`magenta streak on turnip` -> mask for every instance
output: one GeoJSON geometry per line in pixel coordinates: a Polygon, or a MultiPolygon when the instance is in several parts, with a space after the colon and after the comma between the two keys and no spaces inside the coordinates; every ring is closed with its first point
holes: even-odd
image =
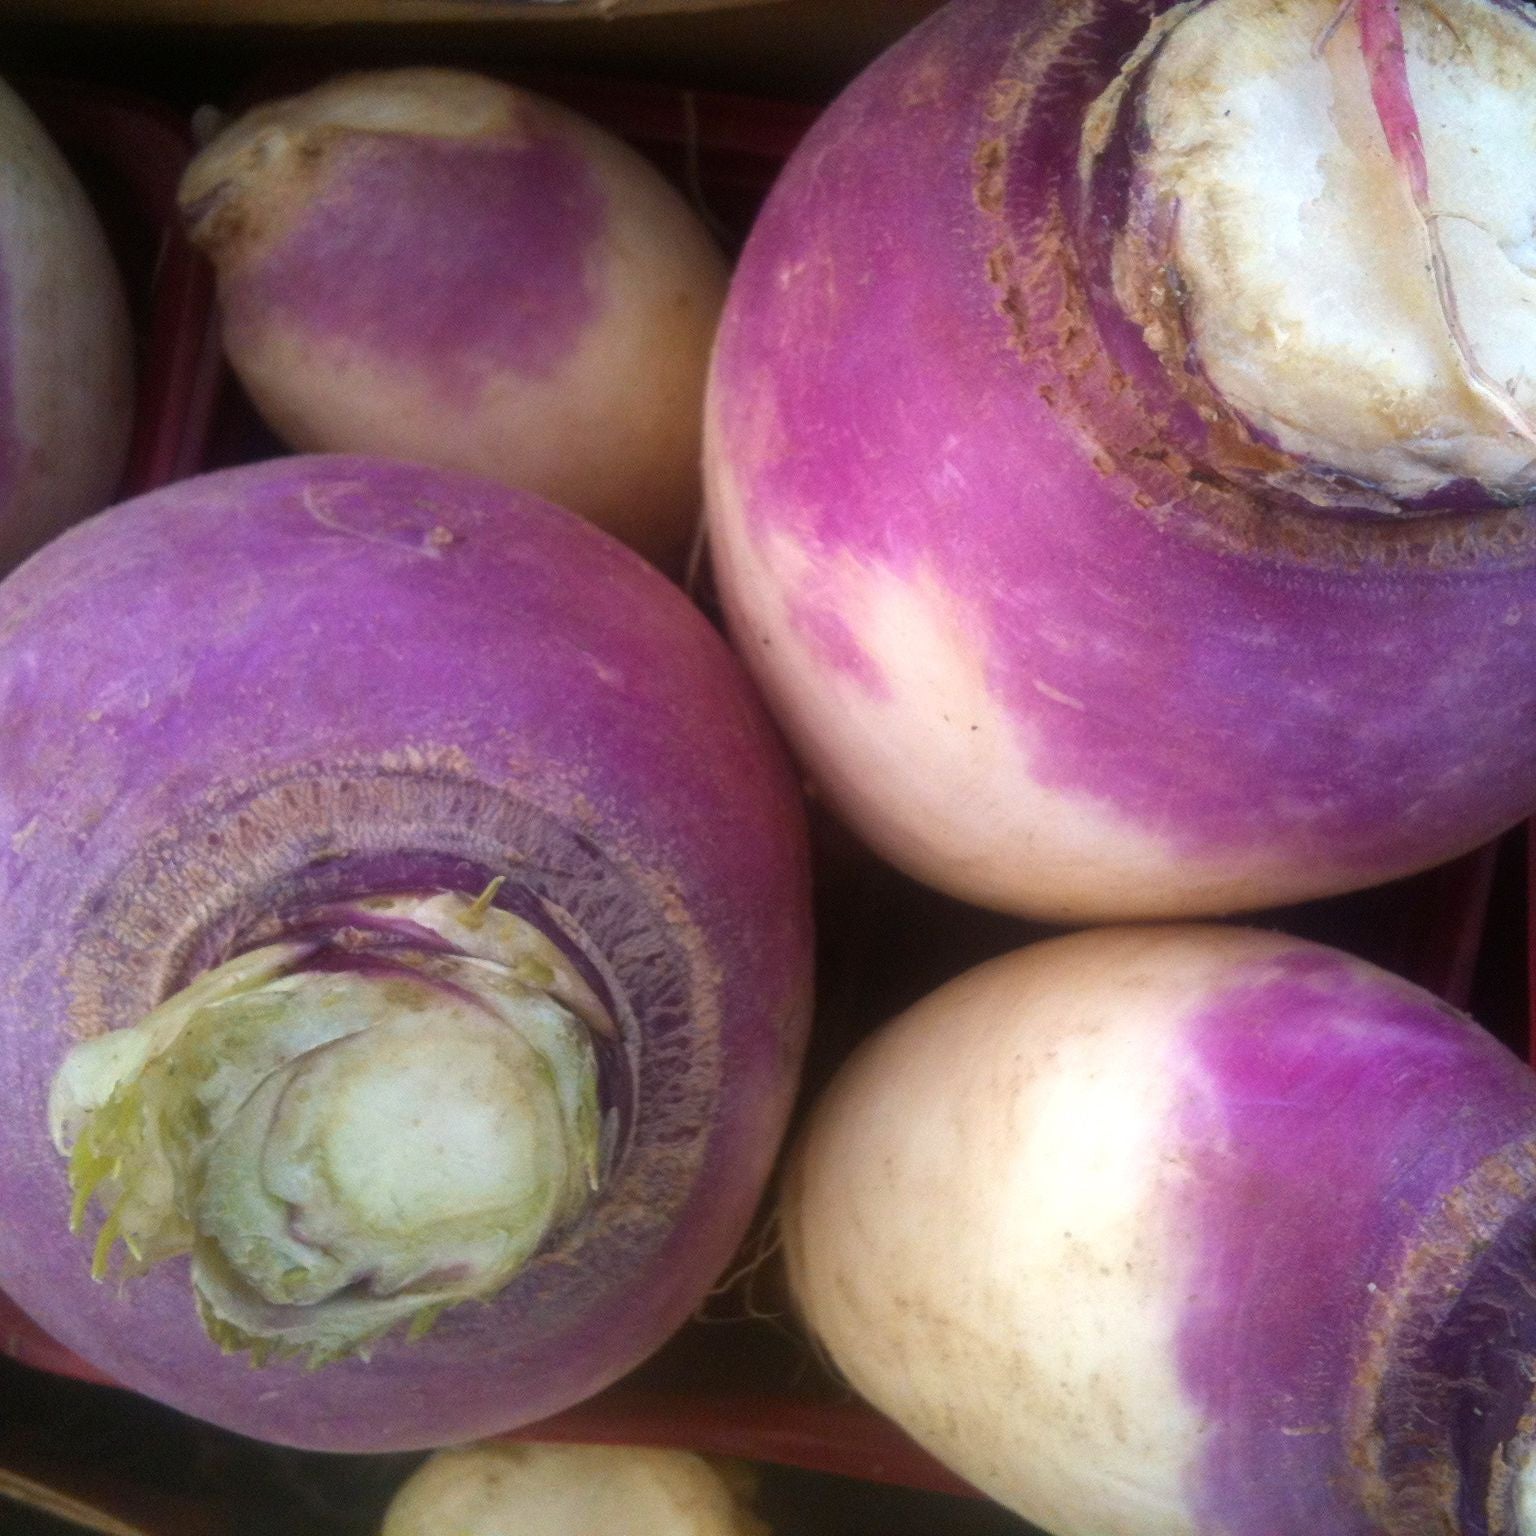
{"type": "Polygon", "coordinates": [[[1416,211],[1422,223],[1442,317],[1467,380],[1507,421],[1518,438],[1536,447],[1536,419],[1515,395],[1515,387],[1490,376],[1477,357],[1477,350],[1466,330],[1445,243],[1440,231],[1441,214],[1433,207],[1422,133],[1409,74],[1397,0],[1360,0],[1359,21],[1361,44],[1371,84],[1371,96],[1389,152],[1403,174],[1416,211]]]}
{"type": "Polygon", "coordinates": [[[54,543],[0,587],[0,702],[14,749],[0,757],[0,881],[10,914],[0,941],[0,1285],[51,1334],[121,1382],[250,1435],[336,1449],[399,1449],[486,1434],[566,1407],[640,1360],[689,1314],[726,1261],[759,1197],[791,1099],[809,1000],[806,852],[797,789],[771,728],[718,636],[670,584],[610,539],[557,509],[470,478],[364,458],[299,458],[200,478],[122,507],[54,543]],[[493,1114],[418,1125],[399,1107],[464,1097],[494,1074],[550,1134],[533,1145],[493,1114]],[[462,1078],[429,1039],[454,1029],[482,1068],[462,1078]],[[240,982],[228,1003],[189,1012],[185,988],[240,982]],[[221,1356],[198,1319],[197,1290],[214,1333],[269,1360],[221,1356]],[[208,1090],[181,1087],[180,1070],[223,1060],[208,1090]],[[75,1191],[49,1135],[50,1089],[59,1144],[75,1149],[75,1191]],[[179,1113],[197,1099],[207,1123],[178,1141],[179,1113]],[[412,1341],[411,1320],[474,1293],[412,1341]],[[488,1183],[440,1180],[454,1161],[488,1183]],[[354,1350],[314,1372],[305,1359],[354,1350]],[[322,1086],[344,1108],[318,1113],[322,1086]]]}
{"type": "MultiPolygon", "coordinates": [[[[1213,0],[1167,12],[1149,44],[1145,8],[1110,0],[1054,5],[957,0],[879,62],[822,118],[780,181],[739,265],[716,353],[706,438],[713,548],[734,633],[798,750],[833,801],[882,852],[915,874],[971,899],[1059,918],[1228,911],[1373,883],[1453,855],[1519,819],[1536,799],[1536,602],[1528,446],[1464,380],[1428,273],[1415,208],[1382,141],[1355,23],[1346,19],[1320,60],[1311,51],[1332,4],[1213,0]],[[1227,239],[1221,175],[1253,201],[1246,282],[1213,276],[1227,239]],[[1270,278],[1285,288],[1297,362],[1248,324],[1270,278]],[[1338,169],[1338,198],[1313,197],[1327,240],[1295,222],[1314,153],[1338,169]],[[1395,281],[1355,279],[1361,229],[1369,233],[1395,281]],[[1349,438],[1345,468],[1316,459],[1330,430],[1349,438]],[[1389,402],[1400,383],[1410,399],[1396,437],[1389,402]],[[1350,138],[1330,146],[1331,102],[1350,138]],[[1336,294],[1347,325],[1317,319],[1336,294]],[[1240,410],[1220,393],[1254,388],[1240,410]]],[[[1504,87],[1533,73],[1536,26],[1524,11],[1459,0],[1454,13],[1478,46],[1451,59],[1424,6],[1403,6],[1434,183],[1483,200],[1490,180],[1465,170],[1459,136],[1433,130],[1442,65],[1491,166],[1526,128],[1536,93],[1504,87]]],[[[1521,177],[1498,173],[1492,243],[1461,218],[1441,221],[1482,366],[1536,389],[1536,251],[1519,244],[1521,177]]]]}

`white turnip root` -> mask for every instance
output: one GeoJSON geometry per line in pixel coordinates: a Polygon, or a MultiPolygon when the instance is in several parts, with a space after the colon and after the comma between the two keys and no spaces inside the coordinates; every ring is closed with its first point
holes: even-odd
{"type": "Polygon", "coordinates": [[[732,1467],[727,1474],[700,1456],[673,1449],[551,1444],[486,1443],[441,1451],[428,1460],[398,1492],[386,1515],[380,1536],[600,1536],[768,1536],[768,1529],[747,1509],[748,1481],[732,1467]]]}

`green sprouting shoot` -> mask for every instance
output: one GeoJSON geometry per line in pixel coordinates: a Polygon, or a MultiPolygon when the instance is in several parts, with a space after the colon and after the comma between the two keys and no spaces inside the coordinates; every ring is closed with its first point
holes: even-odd
{"type": "Polygon", "coordinates": [[[461,920],[465,927],[479,928],[486,914],[506,880],[506,876],[497,876],[491,880],[485,889],[467,909],[461,920]]]}
{"type": "Polygon", "coordinates": [[[100,1227],[94,1247],[91,1268],[91,1278],[99,1283],[105,1279],[109,1268],[111,1252],[119,1236],[121,1227],[121,1203],[110,1210],[100,1227]]]}

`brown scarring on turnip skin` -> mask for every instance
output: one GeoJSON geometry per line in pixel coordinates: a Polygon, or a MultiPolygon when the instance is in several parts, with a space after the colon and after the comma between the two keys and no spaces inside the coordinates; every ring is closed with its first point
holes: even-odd
{"type": "MultiPolygon", "coordinates": [[[[557,1410],[632,1366],[689,1313],[728,1257],[761,1190],[792,1094],[808,1007],[809,927],[802,811],[775,737],[720,641],[673,587],[607,538],[553,508],[465,477],[365,459],[295,459],[202,478],[131,504],[64,538],[0,588],[0,696],[16,749],[0,763],[0,861],[12,916],[0,941],[0,1079],[13,1110],[0,1133],[0,1284],[54,1336],[118,1380],[248,1434],[335,1449],[407,1448],[483,1434],[557,1410]],[[284,944],[273,978],[233,1000],[247,1059],[290,988],[365,1012],[393,987],[483,1041],[478,989],[525,997],[568,1063],[590,1043],[602,1136],[568,1118],[577,1161],[595,1155],[593,1189],[563,1202],[535,1253],[485,1300],[452,1305],[414,1342],[403,1319],[348,1346],[366,1353],[308,1370],[337,1340],[305,1326],[304,1307],[264,1312],[242,1281],[226,1359],[202,1329],[183,1258],[167,1257],[137,1277],[97,1224],[123,1191],[91,1180],[115,1144],[89,1129],[104,1079],[98,1052],[227,961],[284,944]],[[48,1132],[50,1090],[62,1142],[76,1147],[76,1189],[48,1132]],[[492,907],[471,941],[467,913],[489,887],[492,907]],[[69,1234],[71,1198],[82,1202],[83,1233],[69,1234]],[[446,937],[421,932],[422,901],[446,937]]],[[[125,1208],[143,1246],[193,1255],[225,1306],[217,1253],[142,1200],[125,1208]]],[[[486,1277],[423,1267],[423,1297],[468,1294],[486,1277]]],[[[190,1026],[150,1063],[203,1050],[190,1026]]],[[[496,1129],[513,1189],[527,1155],[496,1129]]],[[[292,1095],[279,1110],[289,1143],[306,1123],[292,1095]]],[[[302,1057],[280,1067],[294,1085],[315,1080],[302,1057]]],[[[193,1167],[187,1187],[211,1199],[213,1173],[193,1167]]],[[[311,1215],[279,1240],[317,1239],[311,1215]]],[[[173,1080],[161,1079],[154,1102],[175,1108],[173,1080]]],[[[416,1250],[397,1244],[381,1256],[397,1266],[416,1250]]]]}
{"type": "MultiPolygon", "coordinates": [[[[875,65],[818,123],[771,196],[736,273],[716,353],[706,433],[712,547],[733,632],[807,767],[837,809],[882,853],[917,876],[977,902],[1057,920],[1231,912],[1371,884],[1451,856],[1517,821],[1536,800],[1536,539],[1512,430],[1462,388],[1431,297],[1414,288],[1404,334],[1443,363],[1422,394],[1476,420],[1463,470],[1444,443],[1381,447],[1382,483],[1315,461],[1219,396],[1221,383],[1186,284],[1138,124],[1162,69],[1194,68],[1170,43],[1233,0],[1176,8],[1090,0],[1060,6],[957,0],[875,65]],[[1084,125],[1146,36],[1155,12],[1169,29],[1089,140],[1084,125]]],[[[1325,51],[1362,133],[1371,191],[1402,201],[1394,251],[1412,246],[1415,212],[1384,149],[1374,161],[1355,23],[1345,22],[1325,51]]],[[[1337,8],[1318,3],[1275,8],[1298,24],[1303,55],[1337,8]]],[[[1524,11],[1496,8],[1526,68],[1534,30],[1524,11]]],[[[1418,53],[1434,16],[1411,4],[1404,24],[1418,53]]],[[[1431,132],[1431,178],[1458,140],[1431,132]]],[[[1483,301],[1465,269],[1460,294],[1469,314],[1483,301]]],[[[1261,29],[1243,0],[1233,36],[1261,29]]]]}

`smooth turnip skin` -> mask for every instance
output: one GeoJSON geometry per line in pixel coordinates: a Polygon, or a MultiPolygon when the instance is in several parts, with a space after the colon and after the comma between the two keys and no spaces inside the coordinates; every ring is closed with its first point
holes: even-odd
{"type": "Polygon", "coordinates": [[[790,1160],[782,1217],[791,1278],[803,1315],[851,1383],[960,1474],[1059,1536],[1263,1536],[1317,1529],[1332,1536],[1529,1535],[1513,1511],[1529,1479],[1532,1389],[1523,1364],[1536,1334],[1531,1245],[1536,1236],[1536,1076],[1474,1024],[1410,984],[1335,951],[1277,935],[1182,925],[1094,932],[1044,943],[982,966],[934,993],[865,1045],[827,1092],[790,1160]]]}
{"type": "Polygon", "coordinates": [[[398,1491],[387,1512],[379,1536],[553,1536],[598,1536],[609,1531],[629,1536],[768,1536],[768,1528],[749,1513],[744,1501],[751,1493],[751,1477],[736,1467],[718,1469],[702,1457],[674,1449],[615,1446],[491,1443],[441,1451],[427,1461],[398,1491]]]}
{"type": "Polygon", "coordinates": [[[132,415],[133,341],[122,286],[97,219],[74,175],[35,117],[9,88],[0,83],[0,573],[66,526],[110,502],[125,461],[132,415]]]}
{"type": "MultiPolygon", "coordinates": [[[[1362,887],[1453,856],[1518,820],[1536,800],[1536,587],[1529,506],[1496,507],[1462,481],[1445,493],[1485,510],[1398,518],[1313,507],[1247,480],[1242,455],[1185,400],[1097,282],[1110,226],[1077,227],[1079,127],[1161,8],[1118,0],[957,0],[874,65],[825,116],[792,160],[756,227],[734,280],[717,347],[705,437],[711,544],[732,629],[787,733],[830,798],[877,850],[916,876],[978,903],[1057,920],[1214,914],[1362,887]]],[[[1338,8],[1321,0],[1305,8],[1321,29],[1338,8]]],[[[1332,47],[1353,48],[1351,21],[1332,47]]]]}
{"type": "Polygon", "coordinates": [[[759,706],[720,640],[669,583],[612,541],[562,511],[469,478],[363,458],[298,458],[202,477],[124,505],[49,546],[0,588],[0,703],[11,747],[0,761],[0,884],[8,916],[0,942],[0,1211],[0,1285],[61,1343],[122,1383],[249,1435],[321,1448],[403,1449],[480,1436],[554,1412],[615,1378],[683,1322],[738,1242],[767,1174],[789,1105],[809,1006],[807,863],[798,790],[759,706]],[[457,1306],[415,1344],[395,1331],[371,1355],[319,1368],[222,1357],[198,1324],[183,1260],[163,1263],[138,1279],[92,1284],[90,1236],[70,1236],[64,1163],[49,1143],[44,1100],[70,1042],[134,1024],[194,975],[338,898],[409,889],[476,891],[495,873],[510,877],[498,904],[548,924],[541,896],[568,914],[590,974],[633,1012],[624,1040],[634,1087],[627,1149],[578,1225],[484,1306],[457,1306]]]}
{"type": "Polygon", "coordinates": [[[559,502],[656,558],[676,557],[698,516],[700,422],[708,353],[726,286],[725,261],[696,216],[650,164],[595,125],[539,97],[469,73],[420,69],[349,76],[248,113],[220,134],[190,166],[181,193],[191,235],[216,264],[225,351],[256,405],[279,436],[298,449],[377,453],[479,473],[559,502]]]}

